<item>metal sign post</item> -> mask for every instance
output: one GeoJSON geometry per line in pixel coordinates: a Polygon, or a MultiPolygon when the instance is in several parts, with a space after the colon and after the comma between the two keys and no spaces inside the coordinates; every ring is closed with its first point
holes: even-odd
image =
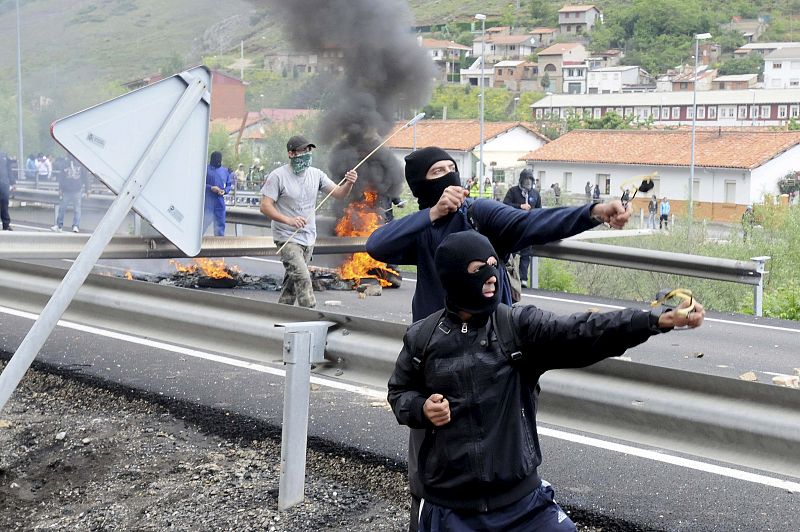
{"type": "Polygon", "coordinates": [[[281,461],[279,485],[278,510],[285,510],[304,501],[304,492],[308,423],[310,376],[311,364],[324,361],[324,350],[328,328],[336,323],[327,321],[303,322],[277,325],[286,328],[284,336],[283,357],[286,368],[281,449],[281,461]]]}
{"type": "Polygon", "coordinates": [[[93,268],[106,246],[128,214],[141,191],[146,185],[208,89],[206,82],[199,77],[187,76],[187,86],[182,95],[146,149],[86,245],[73,264],[0,376],[0,411],[3,408],[45,342],[93,268]]]}

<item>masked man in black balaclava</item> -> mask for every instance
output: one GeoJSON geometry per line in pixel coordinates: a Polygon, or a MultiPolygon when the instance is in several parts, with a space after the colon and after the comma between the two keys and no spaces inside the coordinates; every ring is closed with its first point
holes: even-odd
{"type": "Polygon", "coordinates": [[[536,426],[539,377],[549,369],[584,367],[608,357],[618,356],[651,337],[677,327],[698,327],[703,323],[704,309],[698,302],[683,301],[677,309],[665,306],[649,312],[635,309],[556,316],[531,305],[510,308],[500,303],[497,290],[499,257],[486,237],[470,230],[448,235],[435,253],[436,273],[445,290],[445,309],[413,324],[407,332],[394,371],[388,383],[388,398],[397,419],[421,437],[421,446],[411,448],[409,475],[411,492],[418,500],[419,532],[436,530],[575,531],[576,527],[554,499],[554,489],[537,474],[542,459],[536,426]]]}
{"type": "MultiPolygon", "coordinates": [[[[512,301],[509,281],[504,264],[509,255],[530,246],[562,239],[582,232],[605,222],[616,228],[622,228],[630,217],[631,211],[624,208],[619,201],[580,206],[523,211],[494,200],[468,198],[469,191],[462,186],[455,159],[439,147],[426,147],[412,153],[405,158],[405,178],[414,196],[418,199],[420,210],[379,227],[368,239],[366,244],[367,252],[375,259],[388,264],[413,265],[417,266],[417,280],[412,305],[412,320],[417,321],[442,308],[445,297],[445,290],[437,274],[434,259],[435,250],[448,235],[465,231],[477,231],[487,237],[501,260],[497,266],[496,294],[500,302],[510,305],[512,301]]],[[[409,476],[416,474],[416,455],[422,440],[420,435],[412,430],[410,435],[409,476]]],[[[410,530],[415,530],[418,499],[413,498],[410,519],[410,530]]]]}

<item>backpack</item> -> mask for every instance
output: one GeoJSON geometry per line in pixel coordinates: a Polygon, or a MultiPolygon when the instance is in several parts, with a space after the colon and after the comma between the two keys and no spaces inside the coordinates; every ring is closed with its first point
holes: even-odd
{"type": "MultiPolygon", "coordinates": [[[[502,353],[508,358],[513,366],[517,366],[522,359],[523,354],[520,349],[521,343],[516,330],[513,326],[512,317],[512,307],[501,303],[490,318],[502,353]]],[[[412,358],[412,365],[415,370],[421,370],[424,366],[428,348],[434,332],[441,322],[447,309],[442,309],[441,311],[430,315],[422,320],[419,331],[420,337],[425,339],[422,349],[418,349],[412,358]]]]}

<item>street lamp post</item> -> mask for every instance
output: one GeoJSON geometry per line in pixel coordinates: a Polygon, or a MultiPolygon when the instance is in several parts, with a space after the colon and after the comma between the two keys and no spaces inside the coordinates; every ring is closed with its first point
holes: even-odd
{"type": "Polygon", "coordinates": [[[512,119],[516,119],[516,112],[517,104],[520,99],[519,97],[515,97],[514,99],[513,97],[512,117],[512,119]]]}
{"type": "Polygon", "coordinates": [[[484,77],[485,71],[485,25],[486,15],[479,13],[475,15],[475,19],[481,21],[482,28],[480,72],[479,78],[480,86],[479,130],[480,141],[479,148],[479,194],[482,198],[484,190],[484,165],[483,161],[484,157],[483,153],[484,147],[484,92],[485,81],[484,77]]]}
{"type": "MultiPolygon", "coordinates": [[[[25,161],[24,157],[23,136],[22,91],[21,62],[21,38],[20,17],[19,0],[16,0],[16,22],[17,38],[16,42],[17,46],[17,90],[18,124],[18,152],[17,169],[18,171],[17,180],[22,181],[24,173],[24,165],[25,161]]],[[[38,172],[37,177],[36,188],[38,188],[38,172]]]]}
{"type": "Polygon", "coordinates": [[[695,45],[695,60],[694,71],[693,94],[693,109],[691,139],[690,170],[687,197],[687,242],[692,222],[693,212],[693,186],[695,171],[695,155],[696,133],[697,103],[696,103],[698,72],[699,44],[700,40],[705,40],[711,38],[711,33],[703,33],[694,35],[695,45]]]}

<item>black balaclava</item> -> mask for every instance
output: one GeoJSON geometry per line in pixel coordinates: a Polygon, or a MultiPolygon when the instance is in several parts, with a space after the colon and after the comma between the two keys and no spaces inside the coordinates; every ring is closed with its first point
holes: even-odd
{"type": "Polygon", "coordinates": [[[529,191],[533,188],[534,179],[532,171],[528,169],[525,169],[521,171],[519,178],[519,186],[529,191]],[[527,187],[525,184],[526,180],[529,183],[527,187]]]}
{"type": "Polygon", "coordinates": [[[427,147],[413,152],[405,157],[405,176],[412,193],[418,200],[420,210],[431,207],[437,203],[445,189],[449,186],[462,186],[456,162],[447,152],[437,147],[427,147]],[[456,166],[456,170],[433,180],[426,180],[426,175],[429,169],[436,163],[445,160],[452,161],[456,166]]]}
{"type": "Polygon", "coordinates": [[[491,255],[497,259],[497,254],[489,240],[477,231],[468,230],[448,235],[437,248],[435,255],[435,263],[438,276],[446,292],[448,308],[455,311],[462,310],[474,315],[487,315],[493,312],[499,303],[499,273],[497,268],[488,264],[471,274],[467,272],[469,263],[473,261],[486,261],[491,255]],[[490,298],[483,296],[483,285],[493,275],[497,280],[494,296],[490,298]]]}
{"type": "Polygon", "coordinates": [[[210,158],[210,165],[215,168],[217,168],[221,167],[222,163],[222,153],[218,151],[216,151],[211,153],[210,158]]]}

